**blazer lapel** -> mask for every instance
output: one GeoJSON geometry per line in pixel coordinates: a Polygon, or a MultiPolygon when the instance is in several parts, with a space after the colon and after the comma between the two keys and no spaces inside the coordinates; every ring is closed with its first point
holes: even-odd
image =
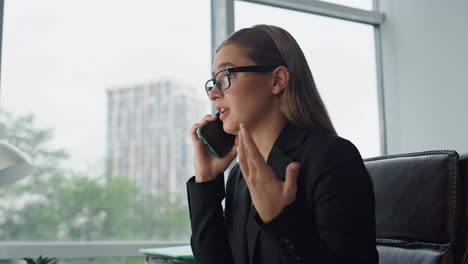
{"type": "Polygon", "coordinates": [[[286,168],[291,162],[295,161],[297,154],[296,154],[307,138],[308,130],[297,127],[291,123],[287,122],[280,133],[272,148],[270,152],[267,160],[267,164],[272,168],[275,173],[275,176],[280,180],[284,181],[285,179],[286,168]]]}
{"type": "Polygon", "coordinates": [[[277,148],[272,148],[268,158],[267,163],[273,170],[275,174],[276,178],[277,178],[282,181],[286,180],[285,179],[285,174],[287,166],[293,161],[290,157],[286,155],[283,151],[277,148]]]}
{"type": "MultiPolygon", "coordinates": [[[[296,127],[288,121],[280,133],[271,150],[266,163],[273,169],[276,177],[284,182],[286,169],[289,164],[294,161],[297,152],[302,145],[307,136],[307,130],[296,127]]],[[[247,221],[247,226],[246,230],[247,234],[247,242],[249,257],[249,263],[253,263],[255,250],[258,236],[260,231],[258,224],[256,224],[255,219],[258,213],[253,205],[248,205],[250,209],[249,215],[247,221]]],[[[251,201],[250,194],[249,195],[249,201],[251,201]]]]}
{"type": "Polygon", "coordinates": [[[246,245],[245,241],[249,241],[247,226],[251,205],[252,204],[250,194],[247,185],[239,168],[238,174],[239,180],[237,186],[237,190],[235,194],[234,205],[233,211],[237,214],[232,218],[234,222],[235,230],[239,230],[239,232],[234,232],[232,235],[232,239],[231,243],[234,243],[236,250],[234,258],[238,261],[235,262],[247,263],[249,254],[248,243],[246,245]]]}

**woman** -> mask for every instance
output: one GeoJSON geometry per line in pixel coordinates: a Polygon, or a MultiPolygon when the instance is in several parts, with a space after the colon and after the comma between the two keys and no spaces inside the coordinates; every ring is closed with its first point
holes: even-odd
{"type": "Polygon", "coordinates": [[[337,135],[315,86],[312,75],[302,51],[292,36],[283,29],[274,26],[259,25],[232,33],[217,49],[213,64],[213,79],[207,82],[207,92],[210,100],[215,102],[226,132],[237,135],[235,146],[225,158],[217,158],[208,151],[196,132],[205,122],[215,120],[217,116],[207,115],[190,130],[194,149],[195,175],[187,183],[192,232],[191,245],[198,263],[206,264],[243,263],[378,263],[378,255],[375,242],[374,196],[372,183],[358,151],[353,144],[337,135]],[[239,161],[230,172],[225,189],[223,173],[237,155],[239,161]],[[224,214],[221,202],[226,197],[224,214]]]}

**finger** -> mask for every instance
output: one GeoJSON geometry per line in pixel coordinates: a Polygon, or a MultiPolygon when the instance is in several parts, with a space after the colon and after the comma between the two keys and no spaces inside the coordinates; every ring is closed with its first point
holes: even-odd
{"type": "Polygon", "coordinates": [[[296,194],[297,186],[297,179],[299,172],[300,168],[300,164],[297,162],[291,162],[286,169],[285,181],[284,186],[284,191],[288,194],[296,194]]]}
{"type": "Polygon", "coordinates": [[[190,130],[190,134],[192,141],[195,141],[200,140],[197,134],[197,130],[203,125],[199,123],[195,123],[191,128],[190,130]]]}
{"type": "Polygon", "coordinates": [[[208,122],[215,121],[218,117],[216,115],[212,115],[208,114],[206,115],[198,122],[200,125],[200,127],[207,123],[208,122]]]}
{"type": "Polygon", "coordinates": [[[246,181],[248,180],[249,173],[249,169],[245,154],[245,149],[243,145],[243,137],[240,132],[238,136],[239,137],[238,142],[237,153],[241,170],[246,181]]]}
{"type": "Polygon", "coordinates": [[[240,131],[240,135],[241,135],[239,143],[241,147],[243,156],[244,158],[244,165],[247,169],[249,173],[248,175],[250,178],[254,175],[255,165],[253,161],[253,158],[251,154],[247,149],[246,137],[245,136],[243,129],[240,131]]]}
{"type": "Polygon", "coordinates": [[[213,121],[217,119],[218,117],[215,115],[208,114],[204,116],[199,123],[203,123],[202,124],[208,121],[213,121]]]}
{"type": "Polygon", "coordinates": [[[251,165],[256,167],[258,168],[264,165],[265,161],[263,157],[259,151],[248,130],[245,124],[240,124],[241,129],[242,139],[244,147],[246,153],[245,154],[247,159],[250,163],[251,165]]]}
{"type": "Polygon", "coordinates": [[[200,121],[200,122],[194,124],[190,130],[190,134],[193,141],[195,141],[199,140],[198,133],[197,135],[197,130],[201,127],[207,122],[216,120],[217,116],[216,115],[212,115],[206,114],[200,121]]]}

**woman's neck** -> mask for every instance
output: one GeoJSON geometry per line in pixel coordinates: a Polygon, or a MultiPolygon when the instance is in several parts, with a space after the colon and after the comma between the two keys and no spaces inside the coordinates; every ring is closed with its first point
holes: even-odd
{"type": "Polygon", "coordinates": [[[278,137],[287,120],[282,113],[278,113],[271,115],[267,118],[262,118],[261,121],[256,123],[257,125],[250,128],[250,132],[253,139],[265,161],[267,161],[268,157],[273,145],[278,137]]]}

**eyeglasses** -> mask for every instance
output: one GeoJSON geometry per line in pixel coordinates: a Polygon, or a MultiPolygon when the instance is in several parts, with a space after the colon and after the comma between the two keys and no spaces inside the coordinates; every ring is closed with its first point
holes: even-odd
{"type": "Polygon", "coordinates": [[[216,73],[213,78],[208,80],[205,85],[205,90],[209,96],[215,85],[221,92],[222,92],[228,89],[231,84],[230,80],[231,76],[231,73],[242,72],[271,72],[281,65],[255,65],[253,66],[247,66],[231,68],[224,69],[216,73]]]}

